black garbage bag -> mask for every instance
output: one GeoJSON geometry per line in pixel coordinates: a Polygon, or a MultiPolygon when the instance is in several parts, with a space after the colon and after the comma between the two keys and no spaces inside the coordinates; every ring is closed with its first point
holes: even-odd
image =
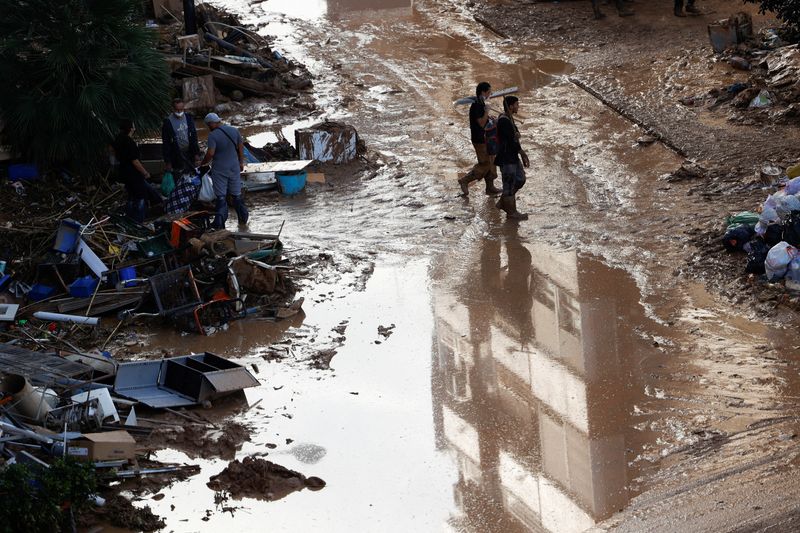
{"type": "Polygon", "coordinates": [[[741,251],[746,243],[750,241],[756,233],[753,227],[748,225],[740,225],[728,229],[722,240],[724,248],[729,252],[741,251]]]}
{"type": "Polygon", "coordinates": [[[770,247],[761,237],[754,237],[749,242],[747,247],[748,251],[748,259],[745,270],[747,273],[760,274],[765,274],[765,263],[770,247]]]}
{"type": "Polygon", "coordinates": [[[795,247],[800,246],[800,211],[792,211],[784,222],[783,229],[783,240],[795,247]]]}
{"type": "Polygon", "coordinates": [[[784,240],[783,237],[783,225],[776,223],[767,226],[766,231],[763,237],[765,243],[770,247],[775,245],[784,240]]]}

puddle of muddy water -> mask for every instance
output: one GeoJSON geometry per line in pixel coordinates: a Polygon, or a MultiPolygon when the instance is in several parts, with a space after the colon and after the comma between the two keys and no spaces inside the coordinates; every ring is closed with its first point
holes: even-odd
{"type": "Polygon", "coordinates": [[[558,250],[540,243],[529,242],[508,228],[464,249],[440,267],[441,272],[458,272],[463,276],[444,276],[434,291],[438,354],[434,363],[434,409],[438,443],[453,459],[460,473],[453,487],[457,508],[448,520],[460,530],[491,532],[528,531],[581,532],[625,506],[639,489],[633,483],[640,471],[643,453],[654,446],[657,435],[634,427],[644,421],[639,411],[647,400],[649,372],[663,355],[633,331],[658,327],[645,317],[636,285],[629,276],[573,249],[558,250]],[[458,269],[461,260],[469,265],[458,269]]]}
{"type": "MultiPolygon", "coordinates": [[[[368,524],[381,531],[434,530],[444,523],[452,503],[451,488],[456,469],[436,448],[432,411],[430,357],[433,326],[426,260],[417,260],[405,265],[379,265],[364,292],[351,294],[343,300],[308,305],[306,324],[312,323],[323,334],[347,320],[346,340],[331,364],[333,371],[317,371],[284,362],[267,364],[259,357],[240,352],[239,362],[259,364],[261,387],[246,391],[250,404],[263,400],[241,420],[255,427],[251,442],[246,443],[236,457],[268,453],[265,458],[305,475],[321,477],[328,485],[320,492],[301,491],[276,502],[259,502],[253,499],[231,500],[225,504],[240,508],[232,515],[216,511],[205,521],[206,509],[215,510],[214,493],[205,485],[209,477],[220,472],[228,462],[220,460],[190,461],[183,453],[167,450],[156,454],[159,460],[200,463],[202,473],[165,491],[165,499],[147,502],[155,512],[168,517],[169,527],[189,531],[236,528],[241,531],[257,531],[266,523],[271,531],[358,531],[368,524]],[[378,326],[396,326],[388,339],[378,333],[378,326]]],[[[337,288],[318,286],[319,291],[337,288]]]]}

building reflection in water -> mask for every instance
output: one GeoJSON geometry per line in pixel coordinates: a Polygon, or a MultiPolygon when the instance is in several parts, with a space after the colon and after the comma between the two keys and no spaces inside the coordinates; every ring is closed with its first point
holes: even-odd
{"type": "MultiPolygon", "coordinates": [[[[413,0],[327,0],[327,12],[328,16],[334,19],[341,17],[348,18],[354,14],[365,15],[371,12],[391,10],[399,15],[411,15],[413,12],[413,0]]],[[[384,13],[381,17],[386,17],[384,13]]]]}
{"type": "Polygon", "coordinates": [[[479,267],[458,286],[435,289],[436,334],[433,367],[434,407],[438,445],[453,454],[460,475],[453,492],[461,515],[452,517],[450,525],[458,530],[491,531],[546,531],[562,533],[583,531],[625,506],[631,497],[629,485],[636,473],[627,464],[638,452],[630,417],[635,404],[641,401],[643,386],[638,364],[651,349],[633,334],[632,327],[644,321],[635,285],[627,275],[577,253],[524,242],[513,234],[480,243],[479,267]]]}

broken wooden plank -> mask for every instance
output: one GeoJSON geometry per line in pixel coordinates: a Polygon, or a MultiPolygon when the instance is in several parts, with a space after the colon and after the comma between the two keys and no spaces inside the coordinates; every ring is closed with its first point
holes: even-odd
{"type": "Polygon", "coordinates": [[[169,58],[168,61],[172,64],[173,72],[187,76],[198,76],[211,75],[217,84],[257,95],[273,94],[274,95],[290,95],[294,94],[293,92],[278,88],[270,84],[247,78],[221,72],[212,68],[183,62],[180,58],[169,58]]]}

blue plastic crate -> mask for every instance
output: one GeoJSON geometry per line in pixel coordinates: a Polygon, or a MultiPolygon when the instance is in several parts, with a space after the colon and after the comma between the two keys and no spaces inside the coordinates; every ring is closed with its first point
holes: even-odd
{"type": "Polygon", "coordinates": [[[39,178],[38,168],[33,164],[12,164],[8,166],[8,173],[9,181],[35,180],[39,178]]]}
{"type": "Polygon", "coordinates": [[[91,276],[86,276],[76,279],[69,287],[69,292],[72,297],[83,298],[92,296],[99,282],[99,280],[91,276]]]}
{"type": "Polygon", "coordinates": [[[32,301],[40,301],[48,298],[55,293],[55,287],[37,283],[32,286],[30,291],[27,295],[28,299],[32,301]]]}

